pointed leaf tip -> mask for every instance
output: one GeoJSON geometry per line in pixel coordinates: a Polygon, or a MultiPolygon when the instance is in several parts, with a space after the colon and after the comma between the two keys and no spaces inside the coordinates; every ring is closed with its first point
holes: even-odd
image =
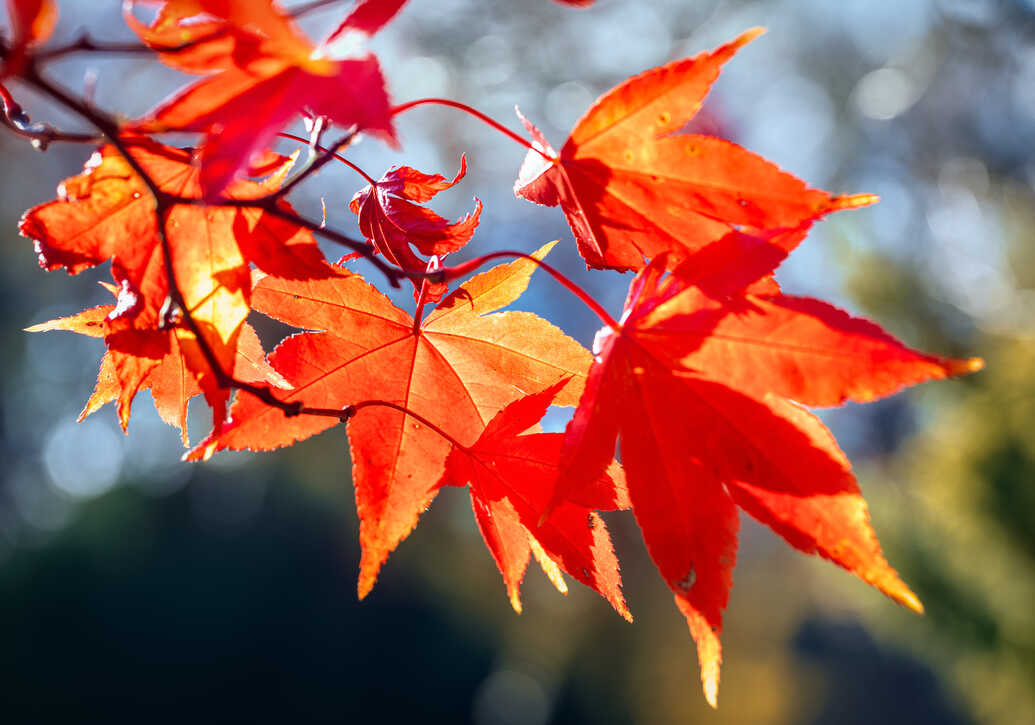
{"type": "Polygon", "coordinates": [[[361,564],[361,569],[357,585],[357,598],[361,601],[370,593],[376,581],[378,571],[380,567],[378,566],[372,574],[365,565],[361,564]]]}
{"type": "Polygon", "coordinates": [[[630,624],[634,622],[633,616],[624,601],[614,606],[618,614],[626,621],[630,624]]]}
{"type": "Polygon", "coordinates": [[[737,49],[741,48],[767,32],[767,28],[763,26],[756,26],[747,30],[738,37],[731,45],[737,49]]]}
{"type": "Polygon", "coordinates": [[[721,239],[733,227],[791,230],[840,209],[875,203],[872,195],[834,197],[799,180],[759,156],[714,135],[684,132],[688,123],[695,119],[725,64],[765,30],[759,26],[710,51],[652,68],[626,79],[600,96],[577,122],[557,155],[546,144],[546,138],[526,120],[522,120],[535,144],[519,170],[514,193],[540,206],[561,206],[582,256],[590,267],[624,271],[641,269],[646,261],[669,249],[680,260],[721,239]],[[642,187],[643,178],[665,179],[647,190],[642,187]],[[640,219],[635,225],[628,222],[630,212],[640,219]]]}
{"type": "Polygon", "coordinates": [[[950,368],[950,374],[955,375],[960,375],[972,373],[982,370],[985,366],[984,358],[976,357],[952,361],[950,368]]]}
{"type": "Polygon", "coordinates": [[[710,677],[703,681],[703,689],[706,700],[713,709],[717,709],[718,680],[717,677],[710,677]]]}
{"type": "Polygon", "coordinates": [[[908,589],[901,593],[901,598],[897,600],[904,606],[916,613],[921,615],[925,613],[925,609],[922,603],[914,593],[908,589]]]}
{"type": "Polygon", "coordinates": [[[918,597],[900,577],[888,566],[883,573],[875,577],[861,577],[868,584],[876,588],[898,604],[918,614],[924,614],[924,607],[918,597]]]}
{"type": "Polygon", "coordinates": [[[862,193],[863,194],[845,195],[839,195],[832,198],[830,202],[830,206],[831,210],[843,210],[861,208],[875,204],[880,201],[880,197],[876,194],[862,193]]]}

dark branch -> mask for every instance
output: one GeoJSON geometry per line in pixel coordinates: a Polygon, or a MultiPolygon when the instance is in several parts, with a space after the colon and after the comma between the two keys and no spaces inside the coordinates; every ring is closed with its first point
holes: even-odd
{"type": "MultiPolygon", "coordinates": [[[[237,380],[224,369],[187,305],[177,281],[172,248],[166,230],[169,213],[177,205],[206,205],[261,209],[266,213],[299,226],[361,254],[379,269],[393,286],[399,286],[400,280],[408,278],[441,281],[456,274],[461,269],[426,271],[399,270],[376,257],[371,244],[357,241],[286,209],[283,205],[284,197],[338,155],[338,150],[349,144],[356,133],[350,132],[328,148],[319,147],[319,154],[312,157],[307,166],[276,192],[254,199],[222,199],[212,205],[201,199],[176,196],[163,191],[131,152],[130,146],[121,135],[117,120],[47,80],[39,72],[36,58],[31,58],[19,75],[24,82],[89,122],[111,143],[147,187],[154,201],[157,233],[163,256],[163,264],[169,287],[167,305],[171,313],[162,317],[174,320],[180,312],[178,322],[190,331],[220,387],[240,390],[256,397],[265,404],[280,410],[289,417],[305,414],[335,418],[344,423],[363,408],[375,406],[387,407],[411,416],[461,449],[466,447],[429,420],[397,404],[380,400],[367,400],[339,409],[308,407],[301,401],[285,401],[278,398],[270,387],[237,380]]],[[[101,140],[97,135],[63,133],[39,124],[33,124],[4,87],[0,85],[3,103],[3,122],[16,132],[44,146],[50,141],[71,140],[95,142],[101,140]]],[[[83,37],[76,43],[51,53],[48,58],[77,50],[100,52],[106,48],[83,37]]],[[[315,1],[302,9],[306,12],[332,3],[315,1]]],[[[118,46],[130,52],[138,52],[126,46],[118,46]]],[[[466,271],[472,263],[461,265],[466,271]]]]}
{"type": "Polygon", "coordinates": [[[97,134],[73,133],[61,131],[48,124],[33,122],[25,111],[13,98],[5,86],[0,83],[0,104],[2,112],[0,116],[0,122],[9,129],[16,134],[29,139],[37,150],[45,151],[52,142],[98,143],[101,139],[97,134]]]}
{"type": "MultiPolygon", "coordinates": [[[[168,281],[169,307],[181,311],[181,322],[195,337],[198,347],[221,387],[241,390],[257,397],[263,402],[282,411],[287,416],[305,414],[329,416],[344,420],[350,416],[344,412],[314,408],[308,409],[299,401],[289,402],[278,399],[270,388],[238,380],[223,369],[214,351],[188,308],[176,278],[172,249],[166,231],[167,216],[176,204],[204,205],[203,200],[177,197],[164,192],[133,155],[114,118],[76,98],[60,87],[43,78],[33,60],[21,71],[20,78],[35,89],[88,121],[111,143],[147,187],[154,201],[158,236],[163,255],[164,270],[168,281]]],[[[258,207],[277,217],[297,224],[360,253],[384,271],[390,282],[397,286],[402,274],[379,259],[374,258],[372,245],[356,241],[288,211],[279,205],[283,194],[278,192],[256,200],[223,200],[218,206],[258,207]]],[[[300,176],[306,178],[311,175],[314,166],[326,164],[334,152],[319,156],[300,176]]],[[[5,110],[16,105],[5,92],[5,110]]],[[[350,136],[341,141],[346,144],[350,136]]]]}
{"type": "Polygon", "coordinates": [[[40,51],[35,54],[34,59],[38,62],[44,62],[63,57],[70,54],[82,52],[91,53],[142,55],[158,53],[173,54],[183,52],[203,43],[216,39],[226,34],[226,30],[221,29],[210,34],[193,39],[184,43],[170,46],[149,46],[134,42],[107,42],[95,40],[85,32],[69,44],[40,51]]]}

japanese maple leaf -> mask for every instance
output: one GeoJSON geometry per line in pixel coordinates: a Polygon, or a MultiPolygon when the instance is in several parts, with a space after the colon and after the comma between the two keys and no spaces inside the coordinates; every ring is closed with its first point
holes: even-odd
{"type": "MultiPolygon", "coordinates": [[[[34,240],[42,268],[51,270],[63,267],[72,274],[111,259],[113,275],[120,289],[118,305],[109,315],[117,327],[151,331],[163,326],[170,288],[153,200],[145,183],[113,146],[104,146],[91,157],[81,175],[65,180],[58,189],[58,199],[30,209],[21,220],[20,233],[34,240]]],[[[171,265],[188,310],[226,370],[234,368],[237,336],[248,313],[251,290],[250,262],[271,273],[294,277],[328,274],[317,244],[308,231],[272,216],[257,208],[206,207],[176,204],[168,214],[165,231],[171,256],[171,265]]],[[[144,138],[124,139],[130,153],[163,192],[190,198],[200,197],[199,172],[189,151],[165,146],[144,138]]],[[[279,156],[279,170],[262,183],[239,180],[226,193],[236,199],[259,198],[278,188],[291,160],[279,156]]]]}
{"type": "Polygon", "coordinates": [[[756,28],[714,51],[664,65],[628,79],[599,98],[575,126],[558,155],[535,126],[521,117],[535,144],[523,163],[514,188],[517,195],[547,207],[560,204],[588,267],[623,270],[642,268],[647,260],[667,251],[671,265],[734,229],[766,230],[795,227],[837,210],[867,205],[877,200],[872,195],[836,196],[811,188],[765,160],[728,141],[710,136],[677,134],[694,117],[723,64],[762,31],[756,28]]]}
{"type": "MultiPolygon", "coordinates": [[[[293,326],[324,330],[290,336],[269,355],[269,362],[294,388],[281,398],[335,411],[366,400],[381,400],[414,412],[463,445],[473,444],[499,410],[526,391],[538,391],[564,377],[572,378],[556,398],[559,405],[575,404],[590,361],[589,352],[535,314],[515,311],[494,313],[521,296],[536,265],[524,259],[494,268],[467,281],[442,301],[423,321],[415,321],[359,276],[345,272],[331,279],[290,281],[267,277],[257,284],[252,295],[255,309],[293,326]]],[[[358,588],[361,598],[369,592],[388,553],[415,527],[419,515],[434,499],[451,443],[441,433],[393,408],[362,408],[348,426],[363,554],[358,588]]],[[[288,416],[245,395],[232,405],[230,422],[213,441],[202,443],[194,458],[219,449],[270,449],[294,443],[337,424],[334,418],[309,415],[288,416]]],[[[536,253],[545,256],[551,244],[536,253]]]]}
{"type": "MultiPolygon", "coordinates": [[[[459,172],[451,182],[439,174],[429,175],[405,166],[390,169],[376,182],[358,191],[348,206],[357,215],[361,232],[388,261],[406,270],[422,272],[428,265],[410,249],[411,243],[421,254],[440,257],[460,249],[471,239],[478,224],[482,206],[477,197],[474,211],[453,223],[424,207],[418,205],[459,182],[466,175],[466,158],[462,155],[459,172]]],[[[448,290],[446,283],[424,284],[424,299],[437,303],[448,290]]],[[[422,284],[414,279],[415,297],[420,299],[422,284]]]]}
{"type": "MultiPolygon", "coordinates": [[[[869,322],[851,316],[819,300],[786,296],[767,283],[746,285],[769,272],[780,257],[726,256],[727,264],[711,250],[703,250],[703,264],[693,255],[666,278],[664,255],[655,259],[633,280],[620,324],[600,330],[594,345],[595,358],[579,405],[567,429],[554,503],[574,498],[607,467],[619,438],[632,507],[651,556],[671,590],[697,644],[706,699],[715,706],[719,676],[721,615],[728,599],[737,546],[738,505],[802,552],[818,554],[844,567],[900,603],[919,611],[921,604],[884,559],[849,463],[822,422],[799,405],[830,406],[847,400],[866,401],[893,393],[904,385],[977,370],[981,361],[944,359],[913,352],[869,322]]],[[[780,244],[760,243],[758,253],[780,244]]]]}
{"type": "MultiPolygon", "coordinates": [[[[109,317],[115,305],[101,305],[69,317],[56,319],[29,327],[27,331],[67,330],[93,337],[106,337],[109,348],[102,359],[95,389],[79,417],[80,421],[109,402],[115,402],[119,421],[124,431],[128,429],[133,399],[139,391],[150,389],[159,416],[170,425],[180,428],[184,445],[188,443],[186,420],[188,400],[204,391],[217,411],[217,424],[221,422],[225,411],[218,403],[225,395],[207,367],[200,381],[187,357],[200,355],[190,333],[182,330],[127,330],[109,334],[109,317]]],[[[260,342],[253,328],[245,322],[241,330],[234,367],[229,372],[238,380],[255,383],[266,383],[283,389],[290,386],[266,364],[260,342]]]]}
{"type": "Polygon", "coordinates": [[[555,568],[559,567],[606,598],[624,618],[632,621],[620,589],[619,566],[603,521],[593,510],[627,507],[622,470],[613,461],[591,492],[586,506],[568,502],[561,503],[542,524],[538,523],[539,514],[546,506],[556,479],[563,434],[534,432],[521,435],[538,424],[556,394],[568,383],[564,378],[548,388],[509,404],[489,422],[479,439],[470,447],[455,446],[447,459],[441,484],[469,485],[474,514],[479,529],[503,577],[514,610],[521,613],[519,587],[532,551],[554,584],[564,583],[555,568]]]}
{"type": "Polygon", "coordinates": [[[278,131],[301,113],[324,117],[341,126],[376,135],[393,146],[397,144],[384,77],[375,55],[355,49],[392,17],[402,2],[362,2],[323,45],[313,46],[271,0],[244,3],[221,0],[168,0],[153,24],[140,32],[145,43],[167,38],[171,28],[184,28],[191,38],[210,38],[219,27],[192,30],[192,24],[213,17],[226,23],[224,35],[200,42],[195,52],[162,53],[162,58],[181,70],[200,72],[206,68],[202,61],[208,59],[219,72],[180,91],[133,126],[144,132],[180,131],[204,133],[201,182],[205,199],[216,199],[256,153],[267,147],[278,131]]]}
{"type": "Polygon", "coordinates": [[[56,25],[58,17],[57,5],[51,0],[6,0],[7,11],[13,33],[3,66],[0,70],[0,79],[8,75],[17,73],[22,66],[27,48],[44,42],[50,37],[56,25]]]}

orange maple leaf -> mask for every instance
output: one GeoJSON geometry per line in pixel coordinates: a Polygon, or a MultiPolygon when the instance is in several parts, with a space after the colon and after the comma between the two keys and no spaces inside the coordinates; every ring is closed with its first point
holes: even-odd
{"type": "MultiPolygon", "coordinates": [[[[286,339],[269,355],[269,363],[294,387],[282,399],[335,410],[369,399],[384,400],[418,414],[457,441],[473,444],[494,415],[525,391],[538,391],[564,377],[572,378],[557,397],[557,405],[573,405],[577,399],[591,358],[587,350],[542,318],[528,312],[494,312],[517,299],[526,287],[536,263],[523,259],[488,270],[460,286],[418,324],[357,274],[345,273],[325,280],[291,281],[268,277],[258,282],[252,295],[255,309],[291,325],[324,331],[298,334],[286,339]]],[[[407,536],[435,495],[451,443],[442,434],[392,408],[374,407],[361,410],[348,426],[363,552],[359,588],[361,598],[369,592],[389,553],[407,536]]],[[[218,449],[269,449],[294,443],[337,424],[334,418],[309,415],[288,416],[245,395],[232,405],[231,422],[211,441],[202,442],[193,457],[202,457],[218,449]]],[[[536,252],[541,258],[552,244],[536,252]]]]}
{"type": "MultiPolygon", "coordinates": [[[[169,323],[169,279],[155,209],[149,189],[114,146],[104,146],[91,157],[82,174],[65,180],[58,189],[58,199],[30,209],[20,221],[20,233],[34,240],[41,266],[48,270],[63,268],[73,274],[110,259],[119,294],[117,306],[109,313],[110,334],[118,330],[155,331],[169,323]]],[[[269,272],[292,277],[310,277],[328,273],[316,241],[307,230],[264,213],[260,208],[205,207],[180,204],[169,210],[165,227],[173,272],[187,308],[226,371],[234,369],[238,334],[248,313],[251,290],[250,261],[269,272]]],[[[196,199],[201,193],[198,170],[189,151],[165,146],[143,138],[125,139],[129,152],[163,192],[196,199]]],[[[263,182],[237,181],[226,193],[234,199],[260,198],[278,188],[292,161],[278,156],[276,172],[263,182]]]]}
{"type": "Polygon", "coordinates": [[[528,153],[515,184],[515,194],[542,205],[561,206],[588,267],[624,270],[643,268],[646,261],[666,251],[671,265],[735,229],[769,230],[795,227],[831,212],[871,204],[877,199],[873,195],[835,196],[813,189],[765,160],[728,141],[708,136],[678,134],[698,111],[722,64],[763,31],[756,28],[714,51],[667,64],[628,79],[599,98],[575,126],[558,155],[535,126],[521,116],[536,148],[528,153]]]}
{"type": "MultiPolygon", "coordinates": [[[[109,319],[115,305],[100,305],[69,317],[55,319],[26,328],[30,332],[65,330],[93,337],[105,337],[109,348],[102,359],[95,389],[79,416],[79,422],[109,402],[115,402],[121,428],[128,430],[133,400],[139,391],[150,390],[158,413],[165,422],[180,429],[183,442],[188,445],[186,419],[188,402],[193,397],[204,392],[215,412],[217,426],[222,423],[228,391],[222,390],[206,365],[198,365],[200,354],[191,334],[184,330],[126,330],[110,333],[109,319]]],[[[253,383],[265,383],[280,388],[291,387],[264,361],[264,352],[253,328],[245,322],[241,330],[233,368],[229,370],[236,379],[253,383]]]]}

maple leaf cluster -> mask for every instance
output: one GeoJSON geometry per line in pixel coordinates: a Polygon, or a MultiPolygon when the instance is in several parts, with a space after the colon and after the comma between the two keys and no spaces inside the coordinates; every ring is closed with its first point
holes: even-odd
{"type": "Polygon", "coordinates": [[[39,48],[54,26],[57,12],[49,0],[7,0],[14,36],[3,47],[3,75],[37,89],[92,121],[105,139],[79,174],[61,183],[57,198],[27,211],[19,230],[33,241],[42,267],[74,273],[110,261],[114,302],[28,329],[71,330],[106,342],[96,388],[81,415],[113,402],[126,429],[136,393],[149,388],[160,416],[186,434],[187,401],[200,394],[213,411],[213,429],[185,455],[201,461],[221,450],[276,450],[346,422],[362,549],[358,596],[369,593],[383,564],[444,486],[467,486],[476,521],[516,610],[521,610],[519,587],[532,556],[562,592],[563,572],[595,590],[628,620],[617,558],[600,511],[632,509],[650,554],[697,644],[706,699],[715,705],[721,659],[720,633],[737,551],[738,508],[760,521],[795,548],[831,560],[909,608],[922,605],[884,559],[849,462],[811,408],[874,400],[914,383],[975,371],[981,361],[944,359],[911,350],[875,326],[821,301],[784,294],[772,274],[819,218],[876,201],[871,195],[837,196],[817,190],[728,140],[684,132],[727,60],[761,32],[752,29],[724,46],[632,76],[599,98],[576,124],[558,153],[524,116],[527,140],[458,102],[427,98],[393,108],[380,62],[363,44],[394,17],[406,0],[360,0],[319,45],[311,42],[273,0],[139,0],[155,12],[145,23],[128,3],[125,20],[161,63],[199,77],[141,118],[120,122],[78,101],[44,78],[39,48]],[[423,205],[465,177],[466,157],[453,180],[404,166],[388,170],[376,181],[341,154],[359,133],[398,146],[393,117],[424,102],[441,102],[484,119],[528,148],[513,191],[536,204],[561,207],[588,268],[636,272],[618,320],[542,260],[554,243],[498,265],[449,289],[449,284],[484,264],[486,257],[449,268],[443,260],[473,239],[483,204],[453,223],[423,205]],[[334,157],[353,167],[367,182],[347,203],[365,240],[359,243],[301,216],[284,197],[334,157]],[[517,300],[540,265],[580,296],[604,322],[590,351],[537,314],[501,310],[517,300]],[[377,261],[389,282],[412,281],[417,313],[404,313],[364,277],[324,258],[314,234],[351,245],[354,255],[377,261]],[[269,149],[288,123],[302,117],[312,130],[306,163],[269,149]],[[247,318],[255,311],[299,329],[267,354],[247,318]],[[565,433],[543,433],[539,423],[550,405],[576,406],[565,433]],[[154,136],[171,132],[198,134],[198,149],[169,147],[154,136]],[[333,127],[345,135],[326,150],[319,141],[333,127]]]}

